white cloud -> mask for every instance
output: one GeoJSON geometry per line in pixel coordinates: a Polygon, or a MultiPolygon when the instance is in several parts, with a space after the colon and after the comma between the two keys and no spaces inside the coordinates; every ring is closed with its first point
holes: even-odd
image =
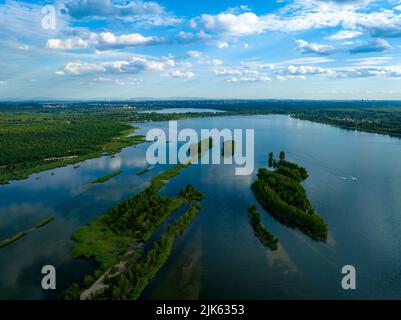
{"type": "Polygon", "coordinates": [[[0,85],[6,85],[8,82],[5,80],[0,80],[0,85]]]}
{"type": "Polygon", "coordinates": [[[365,43],[360,44],[350,49],[349,52],[352,54],[362,53],[379,52],[385,51],[391,49],[390,45],[386,40],[382,39],[372,39],[365,43]]]}
{"type": "Polygon", "coordinates": [[[171,76],[175,78],[182,78],[189,79],[194,77],[195,75],[194,73],[190,71],[185,72],[178,70],[176,70],[172,72],[171,71],[170,76],[171,76]]]}
{"type": "Polygon", "coordinates": [[[342,30],[329,37],[330,40],[340,40],[351,39],[359,36],[362,35],[362,32],[354,30],[342,30]]]}
{"type": "Polygon", "coordinates": [[[302,66],[297,66],[289,65],[284,71],[285,74],[296,75],[318,75],[323,74],[330,75],[336,73],[333,69],[317,67],[315,66],[310,66],[306,65],[302,66]]]}
{"type": "Polygon", "coordinates": [[[225,68],[221,69],[215,69],[214,72],[216,75],[220,76],[224,76],[243,75],[257,75],[260,73],[256,70],[251,70],[235,68],[225,68]]]}
{"type": "Polygon", "coordinates": [[[231,83],[240,82],[262,82],[271,81],[271,78],[267,76],[264,76],[260,75],[262,76],[248,77],[234,77],[227,79],[227,82],[231,83]]]}
{"type": "Polygon", "coordinates": [[[236,15],[231,13],[221,13],[216,15],[204,14],[198,18],[192,20],[192,27],[199,27],[209,31],[231,35],[239,36],[243,35],[247,35],[256,33],[260,33],[264,31],[263,25],[261,23],[258,16],[250,12],[246,12],[241,14],[236,15]]]}
{"type": "Polygon", "coordinates": [[[63,39],[49,39],[46,44],[46,47],[52,49],[67,50],[87,48],[91,48],[101,50],[115,49],[129,47],[144,46],[161,43],[163,39],[156,37],[148,36],[144,36],[138,33],[116,35],[111,32],[107,32],[95,33],[91,32],[84,38],[79,37],[63,39]]]}
{"type": "Polygon", "coordinates": [[[334,47],[331,45],[325,45],[314,43],[308,43],[307,41],[300,39],[299,39],[295,41],[297,49],[301,51],[304,54],[308,54],[312,53],[320,55],[328,55],[334,53],[335,51],[334,47]]]}
{"type": "Polygon", "coordinates": [[[384,56],[382,57],[373,57],[365,58],[351,59],[347,61],[352,62],[353,62],[354,65],[361,66],[366,66],[381,65],[385,64],[393,59],[392,57],[388,56],[384,56]]]}
{"type": "Polygon", "coordinates": [[[222,13],[214,15],[204,14],[196,18],[192,19],[190,25],[194,28],[203,29],[215,34],[229,36],[242,36],[261,33],[269,31],[282,32],[297,32],[315,29],[341,27],[346,29],[332,36],[333,40],[349,39],[358,36],[364,31],[369,33],[376,37],[380,37],[384,38],[401,36],[401,15],[397,14],[395,10],[381,9],[372,6],[372,11],[365,10],[373,0],[360,1],[356,0],[345,1],[325,0],[294,0],[272,13],[261,15],[257,15],[251,12],[239,13],[222,13]]]}
{"type": "Polygon", "coordinates": [[[203,53],[198,51],[192,50],[188,51],[187,52],[187,56],[193,58],[198,58],[202,57],[203,53]]]}
{"type": "Polygon", "coordinates": [[[337,69],[337,73],[339,76],[351,78],[367,78],[371,77],[378,78],[396,78],[401,77],[401,66],[368,66],[364,67],[346,67],[337,69]]]}
{"type": "Polygon", "coordinates": [[[74,62],[70,62],[65,65],[63,69],[56,72],[56,74],[61,75],[71,75],[76,76],[94,74],[118,74],[127,73],[136,74],[146,70],[153,71],[162,71],[167,68],[171,67],[171,61],[167,59],[162,60],[158,60],[150,59],[142,57],[133,57],[132,59],[127,61],[123,60],[111,61],[96,63],[90,63],[78,61],[74,62]]]}

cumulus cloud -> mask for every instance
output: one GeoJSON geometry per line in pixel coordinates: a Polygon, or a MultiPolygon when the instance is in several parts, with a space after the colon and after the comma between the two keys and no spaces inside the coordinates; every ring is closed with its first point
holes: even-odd
{"type": "Polygon", "coordinates": [[[387,41],[383,39],[374,39],[370,40],[366,43],[360,44],[349,50],[350,53],[353,54],[359,53],[380,52],[385,51],[391,49],[391,47],[387,41]]]}
{"type": "Polygon", "coordinates": [[[364,31],[370,33],[372,36],[384,38],[401,36],[401,17],[395,10],[377,9],[377,7],[370,11],[366,10],[372,1],[368,0],[336,0],[294,0],[274,12],[261,15],[257,15],[253,12],[237,13],[222,13],[214,15],[204,14],[191,20],[192,27],[206,30],[212,33],[233,36],[242,36],[270,31],[287,32],[297,32],[315,29],[341,27],[346,29],[332,36],[333,40],[349,39],[358,36],[364,31]]]}
{"type": "Polygon", "coordinates": [[[45,46],[51,49],[69,50],[73,49],[90,48],[101,50],[117,49],[121,48],[152,45],[164,42],[164,39],[151,36],[144,36],[138,33],[116,35],[111,32],[107,32],[95,33],[91,32],[84,38],[79,37],[63,39],[49,39],[45,46]]]}
{"type": "Polygon", "coordinates": [[[264,28],[258,16],[251,12],[246,12],[237,15],[230,13],[221,13],[216,15],[204,14],[199,17],[192,20],[191,23],[192,27],[198,27],[210,31],[229,35],[240,36],[263,32],[264,28]]]}
{"type": "Polygon", "coordinates": [[[68,75],[77,76],[95,74],[118,74],[127,73],[136,74],[146,70],[155,71],[163,71],[172,64],[169,60],[160,61],[158,60],[149,59],[142,57],[133,57],[132,59],[127,61],[123,60],[112,61],[96,63],[90,63],[78,61],[74,62],[70,62],[65,65],[63,69],[57,72],[58,75],[68,75]]]}
{"type": "Polygon", "coordinates": [[[330,45],[325,45],[314,43],[308,43],[307,41],[300,39],[299,39],[295,41],[297,49],[301,51],[304,54],[312,54],[325,55],[329,55],[335,52],[334,46],[330,45]]]}

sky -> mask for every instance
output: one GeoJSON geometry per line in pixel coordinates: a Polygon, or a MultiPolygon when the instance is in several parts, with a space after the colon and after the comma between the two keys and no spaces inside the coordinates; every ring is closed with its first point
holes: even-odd
{"type": "Polygon", "coordinates": [[[117,100],[146,98],[163,99],[186,98],[239,99],[401,99],[401,0],[376,1],[368,0],[158,0],[153,1],[133,0],[66,0],[30,1],[0,0],[0,99],[110,99],[117,100]]]}

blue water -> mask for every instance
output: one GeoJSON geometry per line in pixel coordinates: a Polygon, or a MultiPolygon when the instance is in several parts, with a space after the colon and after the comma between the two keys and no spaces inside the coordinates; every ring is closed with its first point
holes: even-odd
{"type": "MultiPolygon", "coordinates": [[[[191,226],[175,243],[174,250],[169,260],[143,294],[142,299],[177,298],[222,298],[289,299],[300,298],[345,299],[401,298],[401,166],[401,140],[382,135],[344,130],[326,125],[293,119],[287,116],[272,115],[268,116],[239,116],[193,119],[179,121],[179,128],[237,128],[255,128],[255,170],[252,176],[235,176],[234,165],[191,165],[170,181],[161,192],[174,196],[189,182],[204,193],[202,208],[191,226]],[[329,225],[329,238],[327,243],[314,242],[300,232],[280,224],[258,206],[265,224],[279,240],[279,251],[272,252],[262,247],[254,235],[247,218],[247,207],[256,202],[250,189],[258,167],[266,166],[269,151],[277,153],[285,150],[288,160],[294,161],[307,168],[310,176],[303,184],[313,205],[329,225]],[[357,290],[346,291],[341,288],[341,267],[347,264],[355,266],[357,273],[357,290]]],[[[83,279],[83,275],[94,268],[93,263],[83,260],[73,260],[70,255],[71,244],[70,235],[78,228],[128,196],[146,188],[151,177],[165,170],[167,166],[154,166],[150,172],[136,176],[146,166],[145,153],[149,143],[125,149],[114,158],[106,157],[85,161],[78,170],[71,166],[52,170],[33,175],[28,179],[0,187],[0,239],[5,238],[22,229],[29,228],[46,216],[55,215],[56,220],[0,251],[0,298],[7,299],[19,298],[30,299],[55,298],[70,282],[83,279]],[[57,269],[58,290],[50,294],[40,288],[40,267],[45,264],[55,265],[57,269]],[[121,168],[123,173],[103,184],[91,185],[89,181],[121,168]]],[[[167,128],[167,123],[154,123],[141,124],[141,134],[154,127],[167,128]]]]}

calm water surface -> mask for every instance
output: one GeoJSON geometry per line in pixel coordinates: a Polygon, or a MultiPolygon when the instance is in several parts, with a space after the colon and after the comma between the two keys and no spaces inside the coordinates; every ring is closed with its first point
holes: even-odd
{"type": "MultiPolygon", "coordinates": [[[[381,135],[344,130],[321,124],[298,120],[283,116],[240,116],[179,120],[179,129],[184,128],[255,128],[255,168],[267,165],[268,151],[286,150],[288,160],[297,162],[308,169],[310,176],[304,185],[313,205],[329,225],[329,238],[326,244],[314,242],[299,232],[280,224],[259,207],[263,221],[279,240],[279,251],[272,252],[263,248],[253,234],[247,218],[247,207],[256,202],[249,187],[256,175],[256,168],[252,176],[234,176],[234,165],[194,165],[182,170],[180,175],[172,179],[162,192],[168,195],[176,195],[186,184],[191,183],[205,194],[200,212],[191,226],[175,243],[174,250],[169,260],[143,294],[143,299],[186,298],[253,298],[257,299],[296,298],[346,299],[363,298],[401,298],[401,150],[401,140],[381,135]],[[341,267],[347,264],[355,265],[357,272],[357,291],[345,291],[341,289],[341,267]]],[[[27,299],[55,298],[70,282],[82,280],[83,275],[94,269],[94,262],[72,259],[70,253],[72,242],[69,237],[78,228],[125,198],[146,188],[151,177],[165,170],[166,166],[152,167],[151,171],[141,176],[136,176],[146,165],[145,154],[148,143],[125,149],[113,158],[109,156],[85,161],[78,170],[70,166],[34,174],[28,179],[0,187],[0,240],[30,227],[51,214],[57,217],[53,222],[0,250],[0,299],[20,298],[27,299]],[[51,264],[57,267],[57,292],[48,293],[40,289],[41,266],[51,264]],[[89,181],[121,168],[123,173],[103,184],[92,185],[89,181]]],[[[141,134],[154,127],[167,128],[168,124],[154,122],[141,125],[141,134]]]]}

